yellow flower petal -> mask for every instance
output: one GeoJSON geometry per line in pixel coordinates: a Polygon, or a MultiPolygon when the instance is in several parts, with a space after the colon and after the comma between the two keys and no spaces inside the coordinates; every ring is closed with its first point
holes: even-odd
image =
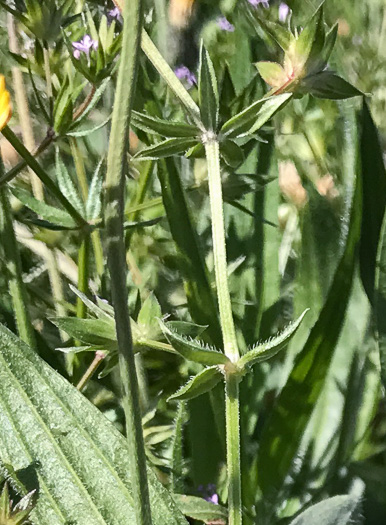
{"type": "Polygon", "coordinates": [[[4,128],[10,119],[12,115],[12,108],[10,95],[6,88],[5,83],[5,79],[3,75],[0,75],[0,131],[4,128]]]}

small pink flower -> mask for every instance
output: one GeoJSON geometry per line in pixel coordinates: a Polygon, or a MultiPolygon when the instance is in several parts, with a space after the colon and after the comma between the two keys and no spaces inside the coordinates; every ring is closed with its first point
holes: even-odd
{"type": "Polygon", "coordinates": [[[234,32],[235,28],[227,19],[226,17],[222,16],[217,19],[217,24],[221,30],[228,32],[234,32]]]}
{"type": "Polygon", "coordinates": [[[290,12],[290,8],[289,7],[286,3],[282,2],[279,7],[279,19],[281,22],[285,22],[290,12]]]}
{"type": "Polygon", "coordinates": [[[88,57],[90,53],[90,50],[96,50],[98,47],[98,42],[92,39],[90,35],[85,35],[82,40],[81,40],[77,42],[73,42],[72,45],[74,49],[73,54],[74,58],[78,60],[80,58],[81,54],[81,53],[85,53],[88,57]]]}

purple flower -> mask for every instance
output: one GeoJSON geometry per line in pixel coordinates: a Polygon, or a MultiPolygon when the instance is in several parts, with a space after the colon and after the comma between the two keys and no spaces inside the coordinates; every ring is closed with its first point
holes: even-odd
{"type": "Polygon", "coordinates": [[[198,492],[200,492],[203,496],[205,500],[214,504],[218,505],[219,503],[219,497],[217,493],[215,492],[216,490],[216,485],[214,484],[209,484],[205,486],[201,485],[198,486],[198,492]]]}
{"type": "Polygon", "coordinates": [[[286,3],[282,2],[279,7],[279,19],[281,22],[285,22],[290,12],[290,8],[289,7],[286,3]]]}
{"type": "Polygon", "coordinates": [[[256,7],[261,4],[266,8],[269,8],[269,0],[248,0],[249,3],[254,7],[256,7]]]}
{"type": "Polygon", "coordinates": [[[97,50],[98,46],[98,42],[94,40],[89,36],[91,35],[85,35],[81,41],[75,42],[72,43],[74,49],[73,54],[73,55],[78,61],[79,57],[80,59],[81,53],[85,53],[88,57],[91,49],[97,50]]]}
{"type": "Polygon", "coordinates": [[[233,25],[223,16],[222,16],[217,19],[217,24],[221,30],[228,32],[234,32],[235,29],[233,25]]]}
{"type": "Polygon", "coordinates": [[[191,72],[188,67],[184,66],[185,65],[180,65],[173,71],[180,80],[184,80],[189,88],[196,84],[197,84],[197,79],[194,73],[191,72]]]}
{"type": "Polygon", "coordinates": [[[117,8],[119,7],[116,7],[109,11],[108,12],[108,17],[111,21],[115,19],[118,20],[122,19],[121,18],[121,14],[119,9],[117,8]]]}

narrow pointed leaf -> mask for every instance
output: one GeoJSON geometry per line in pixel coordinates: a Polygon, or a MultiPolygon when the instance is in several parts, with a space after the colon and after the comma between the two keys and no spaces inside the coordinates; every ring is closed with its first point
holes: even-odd
{"type": "Polygon", "coordinates": [[[298,67],[305,67],[321,54],[324,45],[325,35],[323,17],[323,6],[321,6],[300,34],[294,47],[295,62],[298,67]]]}
{"type": "Polygon", "coordinates": [[[79,131],[66,131],[66,136],[77,137],[83,137],[87,136],[104,127],[111,119],[111,115],[108,117],[100,123],[90,128],[78,130],[79,131]]]}
{"type": "Polygon", "coordinates": [[[209,54],[202,43],[200,53],[199,86],[199,102],[202,121],[207,131],[217,132],[219,107],[219,98],[217,81],[212,61],[211,60],[209,54]]]}
{"type": "Polygon", "coordinates": [[[374,299],[376,330],[376,337],[380,354],[381,370],[381,377],[384,387],[386,387],[386,213],[385,216],[381,232],[378,252],[375,283],[375,295],[374,299]]]}
{"type": "Polygon", "coordinates": [[[232,141],[228,139],[221,142],[220,145],[220,152],[221,156],[227,165],[234,169],[238,168],[243,162],[245,157],[242,148],[232,141]]]}
{"type": "Polygon", "coordinates": [[[177,332],[181,335],[188,336],[192,338],[195,338],[201,335],[208,327],[208,325],[199,325],[194,323],[183,321],[168,321],[168,326],[173,330],[177,332]]]}
{"type": "Polygon", "coordinates": [[[354,496],[345,495],[343,496],[336,496],[322,501],[312,506],[297,517],[290,525],[309,525],[315,523],[319,525],[348,525],[354,523],[359,523],[358,519],[360,516],[360,500],[354,496]]]}
{"type": "Polygon", "coordinates": [[[92,220],[97,218],[101,215],[102,205],[102,189],[104,177],[104,170],[101,170],[105,159],[102,159],[98,164],[93,175],[89,189],[87,201],[86,206],[86,215],[88,220],[92,220]]]}
{"type": "Polygon", "coordinates": [[[107,345],[110,347],[116,347],[116,337],[115,326],[113,322],[109,322],[101,319],[83,319],[72,317],[59,317],[50,319],[52,323],[72,337],[81,341],[89,345],[107,345]]]}
{"type": "Polygon", "coordinates": [[[364,213],[362,219],[362,231],[360,245],[360,272],[363,285],[370,302],[373,302],[374,290],[374,283],[376,268],[376,259],[381,230],[386,206],[386,174],[380,137],[366,102],[364,102],[362,112],[362,125],[360,151],[361,153],[361,166],[363,181],[363,205],[368,211],[368,213],[364,213]]]}
{"type": "Polygon", "coordinates": [[[267,84],[273,87],[280,87],[285,83],[287,79],[287,75],[282,66],[276,62],[262,61],[255,64],[257,68],[260,75],[267,84]]]}
{"type": "Polygon", "coordinates": [[[250,367],[257,363],[269,359],[277,354],[282,348],[286,346],[295,334],[308,310],[305,310],[297,320],[290,324],[279,334],[267,341],[257,345],[243,356],[237,365],[241,368],[250,367]]]}
{"type": "Polygon", "coordinates": [[[286,93],[268,98],[262,99],[255,102],[247,108],[227,121],[223,126],[220,133],[228,138],[234,138],[244,133],[252,133],[258,129],[263,125],[280,109],[288,102],[292,95],[290,93],[286,93]]]}
{"type": "Polygon", "coordinates": [[[88,116],[95,107],[101,98],[105,91],[111,78],[107,78],[102,82],[96,90],[87,106],[76,119],[70,127],[71,131],[76,129],[88,116]]]}
{"type": "Polygon", "coordinates": [[[322,72],[306,77],[301,84],[302,89],[305,93],[309,93],[317,98],[338,100],[359,96],[363,96],[363,93],[346,81],[331,71],[322,71],[322,72]]]}
{"type": "MultiPolygon", "coordinates": [[[[352,199],[348,211],[350,217],[348,233],[342,231],[345,247],[333,279],[326,301],[318,319],[311,331],[303,349],[296,357],[293,368],[287,381],[278,398],[275,406],[264,427],[260,443],[258,461],[259,483],[264,493],[270,493],[273,489],[278,490],[282,485],[292,465],[313,410],[322,390],[342,327],[351,290],[356,262],[356,257],[361,227],[361,179],[357,177],[352,199]]],[[[355,178],[357,162],[355,152],[349,166],[345,168],[349,173],[350,181],[355,178]]],[[[351,117],[348,134],[350,138],[350,151],[356,150],[352,143],[355,139],[354,119],[351,117]]],[[[350,186],[349,195],[353,191],[350,186]]]]}
{"type": "Polygon", "coordinates": [[[63,194],[72,205],[83,215],[85,211],[83,202],[80,196],[79,192],[74,183],[60,155],[59,149],[57,146],[56,151],[56,172],[57,182],[59,187],[63,194]]]}
{"type": "Polygon", "coordinates": [[[168,401],[173,400],[183,401],[192,399],[212,390],[224,377],[216,365],[211,367],[206,368],[198,374],[192,378],[174,394],[168,398],[168,401]]]}
{"type": "MultiPolygon", "coordinates": [[[[136,523],[131,486],[128,443],[112,423],[80,393],[62,377],[48,366],[40,357],[4,327],[0,327],[1,342],[0,347],[0,462],[10,464],[16,472],[25,471],[37,490],[36,504],[31,514],[31,521],[40,525],[61,525],[68,523],[83,525],[115,525],[136,523]]],[[[167,491],[157,480],[152,469],[148,469],[148,475],[153,525],[188,525],[167,491]]]]}
{"type": "Polygon", "coordinates": [[[74,286],[70,284],[69,287],[73,293],[77,295],[87,307],[89,311],[93,313],[98,319],[102,319],[110,323],[114,323],[114,317],[110,315],[96,304],[89,299],[85,294],[81,292],[74,286]]]}
{"type": "Polygon", "coordinates": [[[131,120],[132,125],[146,132],[158,134],[167,137],[199,137],[200,131],[196,126],[181,122],[169,121],[147,115],[133,110],[131,120]]]}
{"type": "Polygon", "coordinates": [[[197,143],[197,139],[191,138],[171,138],[152,146],[144,149],[137,153],[134,158],[145,160],[155,160],[172,156],[184,153],[193,146],[197,143]]]}
{"type": "Polygon", "coordinates": [[[173,497],[182,513],[186,516],[192,518],[192,519],[201,521],[205,523],[217,523],[220,525],[228,522],[228,516],[227,509],[221,506],[198,497],[178,494],[174,494],[173,497]]]}
{"type": "Polygon", "coordinates": [[[27,207],[33,211],[44,220],[56,225],[66,228],[73,228],[77,227],[76,223],[68,213],[62,210],[49,205],[44,202],[37,199],[27,191],[17,187],[10,187],[11,191],[15,197],[27,207]]]}
{"type": "Polygon", "coordinates": [[[178,334],[171,326],[160,321],[161,327],[169,342],[177,352],[179,352],[185,359],[200,363],[200,364],[207,365],[225,364],[230,361],[223,353],[211,348],[196,340],[178,334]]]}

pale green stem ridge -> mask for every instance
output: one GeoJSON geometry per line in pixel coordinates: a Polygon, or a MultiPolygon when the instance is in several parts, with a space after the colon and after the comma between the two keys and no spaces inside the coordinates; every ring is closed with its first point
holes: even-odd
{"type": "Polygon", "coordinates": [[[224,351],[231,361],[236,362],[239,358],[239,354],[235,329],[232,313],[232,309],[228,284],[227,265],[225,235],[222,189],[220,168],[219,145],[217,140],[210,140],[205,144],[208,172],[209,191],[211,212],[214,261],[216,284],[221,326],[224,344],[224,351]]]}
{"type": "MultiPolygon", "coordinates": [[[[208,172],[209,192],[211,213],[214,262],[216,284],[221,326],[224,344],[224,352],[233,362],[237,362],[240,356],[238,348],[228,284],[226,247],[220,163],[219,142],[214,138],[207,141],[205,145],[208,172]]],[[[226,378],[226,431],[227,453],[229,525],[241,525],[241,489],[240,456],[239,405],[239,377],[233,371],[225,372],[226,378]]]]}
{"type": "MultiPolygon", "coordinates": [[[[32,348],[36,348],[36,342],[33,328],[29,314],[27,297],[24,282],[23,284],[20,256],[13,227],[12,215],[8,198],[8,189],[3,187],[0,191],[1,225],[1,235],[5,253],[6,264],[8,272],[9,291],[12,299],[17,328],[20,338],[32,348]]],[[[0,170],[2,173],[2,162],[0,158],[0,170]]]]}
{"type": "Polygon", "coordinates": [[[113,112],[107,165],[105,213],[107,236],[108,264],[110,270],[112,293],[115,315],[119,354],[119,362],[128,442],[131,468],[131,479],[135,512],[137,525],[152,525],[147,477],[146,462],[139,401],[138,382],[135,367],[134,353],[127,300],[127,269],[123,227],[124,217],[124,174],[131,109],[135,85],[141,34],[142,0],[132,0],[125,3],[123,14],[124,20],[122,50],[120,61],[113,112]]]}
{"type": "Polygon", "coordinates": [[[229,525],[242,525],[241,499],[241,486],[240,463],[240,441],[239,418],[239,378],[234,374],[229,374],[226,378],[226,423],[227,445],[227,460],[228,482],[228,511],[229,525]]]}
{"type": "MultiPolygon", "coordinates": [[[[84,238],[82,239],[79,251],[78,258],[78,287],[79,291],[88,296],[89,289],[88,285],[89,273],[89,258],[90,238],[89,234],[85,234],[84,238]]],[[[78,318],[86,318],[87,308],[83,301],[78,297],[77,300],[76,314],[78,318]]]]}

